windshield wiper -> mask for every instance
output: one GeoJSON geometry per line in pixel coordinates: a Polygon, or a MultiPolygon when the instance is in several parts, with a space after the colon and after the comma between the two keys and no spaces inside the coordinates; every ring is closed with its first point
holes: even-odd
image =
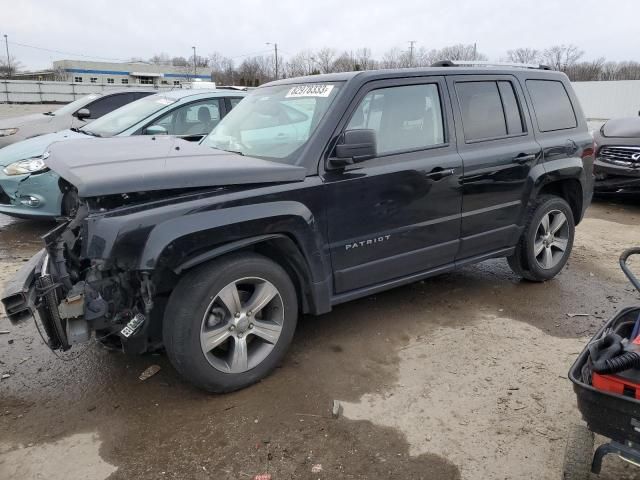
{"type": "Polygon", "coordinates": [[[209,147],[212,148],[230,153],[239,154],[237,155],[244,156],[244,153],[240,151],[230,150],[225,149],[218,147],[209,147]]]}
{"type": "Polygon", "coordinates": [[[82,129],[75,127],[69,129],[72,131],[78,133],[83,133],[83,134],[95,137],[101,137],[101,135],[91,131],[82,129]]]}

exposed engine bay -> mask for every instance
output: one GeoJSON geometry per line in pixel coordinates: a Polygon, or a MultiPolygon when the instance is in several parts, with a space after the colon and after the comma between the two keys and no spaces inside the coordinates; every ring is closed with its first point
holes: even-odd
{"type": "Polygon", "coordinates": [[[127,271],[103,260],[89,260],[83,256],[83,241],[86,233],[84,220],[87,215],[87,209],[83,204],[75,218],[63,223],[43,237],[46,252],[39,271],[35,275],[36,297],[35,302],[39,319],[48,338],[48,344],[53,349],[68,350],[71,346],[89,341],[93,331],[100,340],[107,340],[112,345],[122,344],[126,349],[128,343],[121,340],[132,340],[139,335],[141,339],[133,349],[138,353],[147,342],[144,334],[153,305],[153,287],[148,274],[135,271],[127,271]]]}

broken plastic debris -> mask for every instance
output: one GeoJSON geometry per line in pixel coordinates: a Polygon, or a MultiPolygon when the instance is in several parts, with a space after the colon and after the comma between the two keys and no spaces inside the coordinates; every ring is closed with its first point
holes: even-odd
{"type": "Polygon", "coordinates": [[[323,469],[321,464],[314,464],[312,467],[311,472],[314,473],[318,473],[322,472],[323,469]]]}
{"type": "Polygon", "coordinates": [[[264,474],[258,474],[254,476],[252,480],[272,480],[272,478],[271,474],[267,473],[262,473],[264,474]]]}
{"type": "Polygon", "coordinates": [[[143,371],[139,377],[140,381],[144,381],[156,374],[162,369],[159,365],[152,365],[143,371]]]}
{"type": "Polygon", "coordinates": [[[11,375],[9,374],[3,374],[1,378],[2,380],[10,378],[11,375]]]}
{"type": "Polygon", "coordinates": [[[0,335],[10,334],[11,332],[7,330],[0,330],[0,335]]]}
{"type": "Polygon", "coordinates": [[[571,318],[581,316],[590,316],[590,314],[586,313],[566,313],[567,317],[571,318]]]}

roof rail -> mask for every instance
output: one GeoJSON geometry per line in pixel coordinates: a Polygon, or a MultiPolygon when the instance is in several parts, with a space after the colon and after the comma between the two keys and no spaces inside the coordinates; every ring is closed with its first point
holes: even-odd
{"type": "Polygon", "coordinates": [[[437,61],[430,66],[435,67],[448,67],[471,66],[498,67],[523,68],[531,69],[552,70],[549,66],[538,64],[519,63],[507,62],[471,61],[461,61],[457,60],[453,61],[449,60],[437,61]]]}

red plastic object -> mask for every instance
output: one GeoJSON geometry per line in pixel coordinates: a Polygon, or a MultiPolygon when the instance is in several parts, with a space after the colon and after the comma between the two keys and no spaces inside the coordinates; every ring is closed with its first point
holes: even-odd
{"type": "Polygon", "coordinates": [[[629,380],[615,375],[601,375],[594,372],[592,375],[592,386],[598,390],[609,392],[629,397],[640,399],[640,385],[629,380]]]}

